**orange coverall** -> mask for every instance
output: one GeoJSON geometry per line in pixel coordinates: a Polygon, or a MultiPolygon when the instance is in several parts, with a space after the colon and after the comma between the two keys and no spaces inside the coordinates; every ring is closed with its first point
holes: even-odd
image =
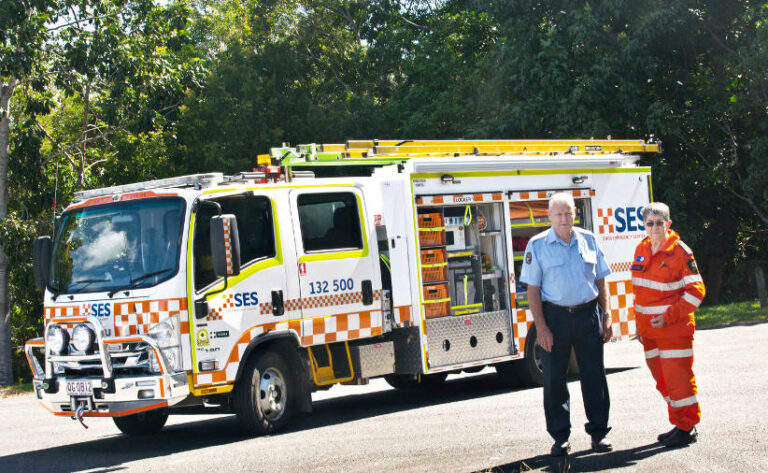
{"type": "Polygon", "coordinates": [[[650,236],[638,244],[631,268],[637,330],[645,351],[646,362],[657,384],[657,388],[667,403],[670,422],[682,430],[689,431],[700,421],[701,414],[696,394],[697,390],[693,369],[693,335],[695,328],[694,310],[701,304],[705,294],[705,288],[697,267],[693,253],[687,245],[681,241],[677,233],[670,230],[668,238],[658,252],[652,255],[650,236]],[[659,328],[651,327],[650,320],[657,315],[663,315],[667,325],[659,328]]]}

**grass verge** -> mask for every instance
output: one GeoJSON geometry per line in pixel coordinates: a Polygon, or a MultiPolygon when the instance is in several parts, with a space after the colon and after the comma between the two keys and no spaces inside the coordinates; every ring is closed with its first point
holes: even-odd
{"type": "Polygon", "coordinates": [[[768,310],[761,310],[758,301],[745,301],[728,304],[700,307],[696,312],[696,324],[697,328],[711,327],[721,325],[749,322],[761,322],[768,321],[768,310]]]}
{"type": "Polygon", "coordinates": [[[0,398],[3,398],[15,395],[28,393],[33,391],[33,387],[32,383],[23,383],[10,386],[0,386],[0,398]]]}

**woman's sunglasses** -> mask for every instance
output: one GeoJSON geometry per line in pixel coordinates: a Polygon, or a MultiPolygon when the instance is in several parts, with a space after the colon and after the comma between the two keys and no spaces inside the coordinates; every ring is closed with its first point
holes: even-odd
{"type": "Polygon", "coordinates": [[[666,223],[665,221],[661,220],[650,220],[644,223],[644,225],[645,227],[662,226],[666,223]]]}

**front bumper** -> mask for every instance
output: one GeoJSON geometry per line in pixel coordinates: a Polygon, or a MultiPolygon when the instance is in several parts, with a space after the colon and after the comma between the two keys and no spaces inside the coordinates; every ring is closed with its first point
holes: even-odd
{"type": "Polygon", "coordinates": [[[35,378],[33,383],[36,396],[47,410],[58,416],[74,416],[76,409],[82,407],[83,417],[118,417],[171,406],[186,398],[189,394],[186,372],[173,375],[130,377],[121,377],[114,380],[114,389],[110,385],[106,390],[100,387],[103,380],[98,378],[60,377],[50,380],[35,378]],[[83,396],[69,396],[65,387],[67,382],[91,382],[93,386],[93,395],[83,396]]]}
{"type": "Polygon", "coordinates": [[[33,381],[35,393],[45,408],[55,415],[74,416],[76,411],[84,417],[118,417],[173,406],[189,396],[189,381],[186,371],[173,372],[156,340],[146,335],[133,335],[126,337],[102,337],[104,332],[98,319],[90,316],[54,317],[45,328],[55,323],[67,328],[78,323],[86,323],[92,326],[96,335],[96,348],[92,354],[76,354],[54,355],[45,348],[43,339],[30,340],[25,346],[25,353],[34,376],[33,381]],[[72,389],[68,391],[67,387],[73,382],[90,389],[72,389]]]}

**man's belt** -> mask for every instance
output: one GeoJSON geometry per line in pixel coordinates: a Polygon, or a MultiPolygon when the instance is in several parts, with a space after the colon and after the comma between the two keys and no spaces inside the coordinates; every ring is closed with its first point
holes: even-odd
{"type": "Polygon", "coordinates": [[[563,306],[552,303],[547,301],[543,301],[543,304],[560,310],[570,312],[570,313],[579,312],[588,309],[593,308],[597,302],[597,298],[590,301],[582,304],[571,306],[563,306]]]}

